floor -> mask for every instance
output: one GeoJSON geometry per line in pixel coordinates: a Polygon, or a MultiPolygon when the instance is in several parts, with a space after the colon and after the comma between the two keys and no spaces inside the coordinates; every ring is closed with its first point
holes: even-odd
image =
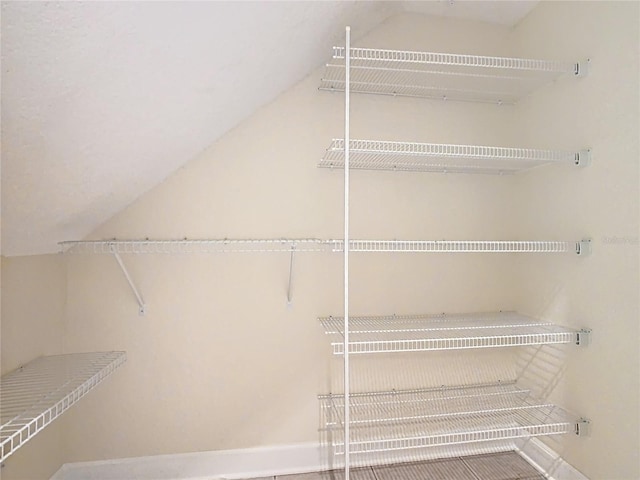
{"type": "MultiPolygon", "coordinates": [[[[352,469],[350,473],[350,479],[357,480],[544,480],[545,476],[540,473],[515,452],[502,453],[454,458],[449,459],[374,467],[352,469]]],[[[289,475],[262,478],[253,480],[340,480],[344,478],[344,472],[339,471],[289,475]]]]}

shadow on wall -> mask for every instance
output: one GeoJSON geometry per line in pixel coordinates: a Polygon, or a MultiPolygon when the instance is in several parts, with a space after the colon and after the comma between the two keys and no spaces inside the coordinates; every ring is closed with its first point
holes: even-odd
{"type": "MultiPolygon", "coordinates": [[[[356,355],[351,358],[354,381],[350,401],[350,462],[352,466],[379,465],[511,451],[535,451],[541,447],[529,448],[530,435],[538,436],[540,432],[536,425],[546,431],[554,431],[553,424],[565,414],[548,401],[555,394],[565,373],[566,345],[541,345],[508,349],[481,349],[469,357],[454,351],[412,353],[410,359],[403,355],[391,354],[366,358],[356,355]]],[[[331,361],[332,392],[320,397],[320,440],[323,450],[323,459],[327,459],[331,470],[344,466],[344,397],[342,393],[343,364],[341,355],[331,361]]],[[[561,455],[545,456],[540,465],[550,474],[563,466],[564,435],[549,435],[542,438],[544,443],[561,455]]]]}

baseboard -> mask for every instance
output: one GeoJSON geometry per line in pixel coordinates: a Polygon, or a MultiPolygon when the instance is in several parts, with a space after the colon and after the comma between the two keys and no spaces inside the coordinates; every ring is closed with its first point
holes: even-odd
{"type": "Polygon", "coordinates": [[[66,464],[49,480],[107,480],[122,479],[153,480],[227,480],[318,471],[326,468],[321,459],[321,449],[316,442],[244,449],[151,456],[66,464]]]}
{"type": "MultiPolygon", "coordinates": [[[[319,443],[306,443],[233,450],[200,452],[181,454],[162,455],[65,464],[50,480],[115,480],[135,478],[139,480],[231,480],[322,471],[340,468],[344,466],[342,457],[331,457],[319,443]]],[[[352,465],[377,465],[413,461],[514,450],[513,442],[486,442],[480,444],[434,447],[403,452],[378,452],[368,455],[352,455],[352,465]]]]}
{"type": "Polygon", "coordinates": [[[549,480],[590,480],[584,475],[567,462],[557,453],[546,445],[540,440],[536,438],[532,438],[527,440],[519,446],[518,453],[541,472],[548,476],[549,480]]]}
{"type": "MultiPolygon", "coordinates": [[[[330,459],[325,449],[315,442],[244,449],[164,455],[65,464],[50,480],[109,480],[134,478],[138,480],[231,480],[320,471],[343,467],[340,458],[330,459]]],[[[531,439],[517,446],[511,442],[489,442],[456,446],[436,447],[399,454],[399,452],[379,453],[367,457],[359,456],[354,457],[354,465],[372,465],[480,454],[515,450],[542,472],[547,474],[550,480],[589,480],[585,476],[563,460],[559,455],[537,439],[531,439]]]]}

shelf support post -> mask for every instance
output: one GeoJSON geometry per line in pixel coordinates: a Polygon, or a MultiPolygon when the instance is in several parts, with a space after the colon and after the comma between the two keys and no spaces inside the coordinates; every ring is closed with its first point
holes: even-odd
{"type": "Polygon", "coordinates": [[[287,305],[291,305],[292,301],[292,297],[291,293],[292,287],[292,277],[294,260],[295,248],[295,244],[291,246],[290,259],[290,263],[288,283],[287,296],[287,305]]]}
{"type": "Polygon", "coordinates": [[[114,256],[128,283],[130,287],[136,298],[139,307],[138,312],[140,316],[144,316],[146,313],[146,305],[141,295],[135,285],[119,254],[116,249],[112,245],[111,251],[114,256]]]}
{"type": "Polygon", "coordinates": [[[344,438],[345,480],[350,480],[350,378],[349,355],[349,252],[350,248],[349,225],[350,161],[350,48],[350,28],[348,25],[345,30],[345,131],[344,154],[344,257],[344,380],[344,438]]]}

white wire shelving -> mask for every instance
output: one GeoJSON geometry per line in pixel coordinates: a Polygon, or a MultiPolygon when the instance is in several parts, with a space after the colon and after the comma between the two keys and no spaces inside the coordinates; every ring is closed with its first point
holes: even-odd
{"type": "MultiPolygon", "coordinates": [[[[564,75],[583,76],[587,71],[587,62],[568,62],[502,57],[361,48],[350,48],[350,92],[365,93],[465,101],[472,101],[505,104],[513,104],[536,89],[564,75]]],[[[345,91],[345,47],[334,47],[332,59],[327,65],[318,89],[332,91],[345,91]]]]}
{"type": "MultiPolygon", "coordinates": [[[[349,354],[363,354],[405,352],[505,347],[552,344],[570,344],[583,345],[588,343],[588,330],[576,330],[546,322],[542,322],[531,317],[514,312],[485,313],[388,316],[350,316],[350,327],[349,354]]],[[[344,317],[319,317],[325,332],[331,339],[332,352],[336,355],[344,355],[344,317]]]]}
{"type": "Polygon", "coordinates": [[[319,89],[345,92],[345,136],[334,140],[318,166],[344,169],[344,240],[330,240],[332,251],[344,251],[344,317],[320,319],[328,333],[334,337],[333,350],[344,359],[344,395],[320,396],[325,433],[335,456],[343,456],[345,480],[350,480],[350,454],[366,458],[378,452],[415,451],[430,447],[507,441],[537,436],[584,432],[586,422],[547,402],[534,399],[529,391],[520,389],[515,383],[479,386],[356,394],[350,391],[350,353],[400,352],[564,343],[588,341],[588,330],[579,332],[517,316],[493,318],[447,318],[444,326],[443,319],[419,317],[351,317],[349,310],[349,252],[484,253],[571,253],[581,255],[590,254],[590,241],[548,241],[352,240],[349,235],[349,173],[351,169],[510,174],[544,165],[563,163],[582,166],[590,164],[590,150],[574,152],[498,147],[355,140],[349,139],[350,97],[351,92],[450,100],[513,104],[540,87],[564,76],[585,76],[589,62],[564,62],[514,58],[358,48],[350,48],[350,30],[347,26],[344,47],[334,47],[332,60],[327,64],[319,89]]]}
{"type": "MultiPolygon", "coordinates": [[[[455,387],[372,393],[350,393],[350,450],[352,454],[416,449],[420,448],[573,433],[580,434],[580,426],[583,420],[552,404],[532,398],[530,391],[519,387],[514,382],[479,386],[455,387]]],[[[324,431],[330,433],[331,446],[335,455],[342,455],[344,451],[343,420],[344,395],[323,395],[319,397],[324,431]]]]}
{"type": "MultiPolygon", "coordinates": [[[[250,239],[150,240],[117,240],[71,241],[60,242],[62,251],[71,254],[179,254],[235,252],[343,252],[344,241],[340,239],[250,239]]],[[[351,252],[443,253],[567,253],[583,255],[590,252],[590,240],[571,241],[539,240],[523,241],[517,240],[370,240],[354,239],[349,242],[351,252]]]]}
{"type": "MultiPolygon", "coordinates": [[[[586,149],[577,151],[543,150],[539,149],[464,145],[363,140],[351,139],[349,148],[351,169],[452,173],[497,174],[501,175],[512,174],[546,165],[563,164],[583,167],[590,163],[590,151],[586,149]]],[[[333,139],[317,166],[325,168],[344,168],[345,139],[333,139]]]]}
{"type": "Polygon", "coordinates": [[[69,241],[59,242],[60,247],[64,253],[77,254],[194,254],[200,253],[253,252],[289,252],[293,250],[300,252],[331,251],[332,244],[330,240],[310,239],[225,239],[145,239],[69,241]]]}
{"type": "MultiPolygon", "coordinates": [[[[360,252],[387,252],[410,253],[569,253],[581,255],[589,253],[590,249],[590,240],[583,240],[575,242],[567,241],[516,241],[458,240],[351,240],[350,245],[351,251],[360,252]]],[[[344,241],[334,240],[334,250],[342,251],[344,241]]]]}
{"type": "MultiPolygon", "coordinates": [[[[289,305],[292,301],[292,286],[294,255],[300,252],[323,252],[344,253],[344,240],[302,239],[170,239],[154,240],[150,239],[66,241],[58,243],[65,254],[105,254],[114,256],[136,299],[139,315],[147,315],[147,306],[142,295],[119,254],[190,254],[284,252],[289,254],[289,274],[286,300],[289,305]]],[[[413,253],[552,253],[584,255],[590,253],[590,240],[584,240],[575,242],[563,241],[495,241],[473,240],[469,241],[427,240],[349,240],[349,252],[413,253]]]]}
{"type": "Polygon", "coordinates": [[[40,357],[1,378],[0,415],[1,419],[0,436],[1,440],[0,455],[0,462],[2,462],[67,410],[126,361],[126,352],[96,352],[40,357]]]}

